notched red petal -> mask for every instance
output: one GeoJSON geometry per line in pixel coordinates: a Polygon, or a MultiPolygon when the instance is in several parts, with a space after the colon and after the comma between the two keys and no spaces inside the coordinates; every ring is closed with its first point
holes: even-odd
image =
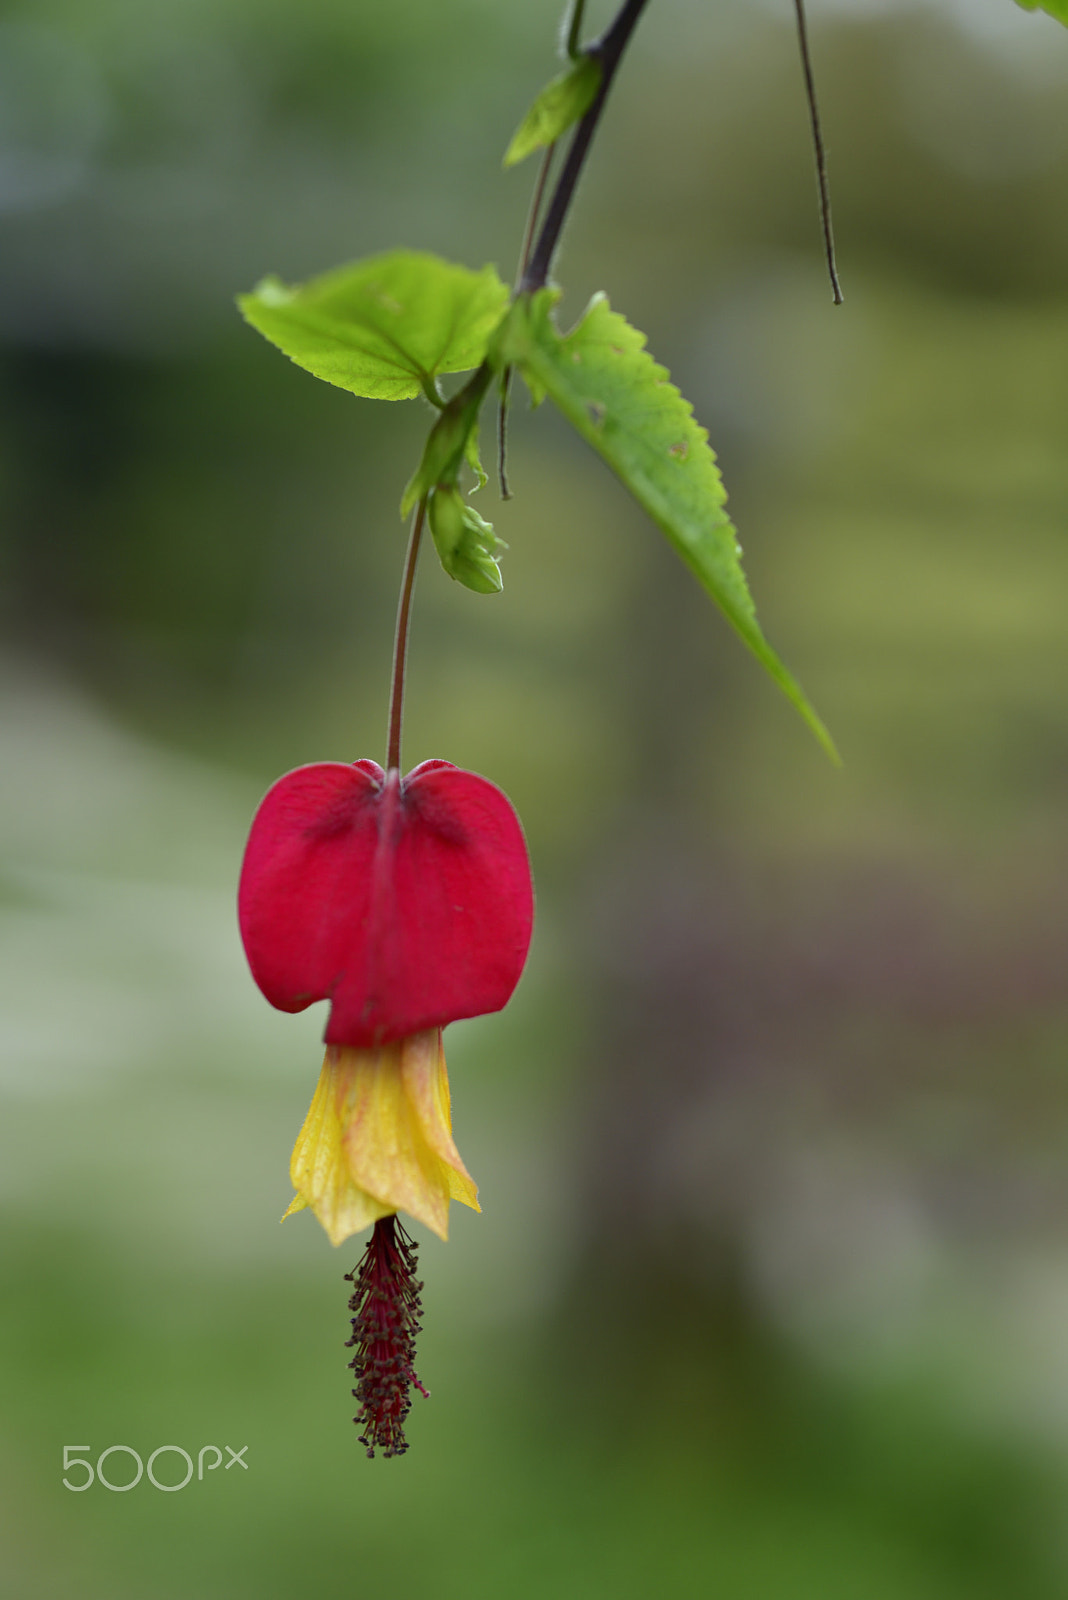
{"type": "Polygon", "coordinates": [[[361,766],[320,762],[293,771],[276,782],[265,796],[253,822],[243,864],[238,899],[241,932],[253,976],[270,1002],[282,1010],[296,1011],[329,996],[345,965],[345,943],[338,931],[346,918],[366,916],[367,891],[361,889],[378,844],[377,800],[381,793],[380,777],[361,766]]]}
{"type": "Polygon", "coordinates": [[[485,779],[438,760],[416,767],[402,783],[370,762],[318,764],[291,772],[270,789],[254,821],[243,868],[239,901],[241,929],[253,974],[269,1001],[284,1010],[302,1010],[313,998],[333,1001],[326,1036],[329,1043],[368,1047],[458,1019],[499,1009],[508,1001],[522,970],[531,933],[533,896],[526,848],[518,818],[504,794],[485,779]]]}

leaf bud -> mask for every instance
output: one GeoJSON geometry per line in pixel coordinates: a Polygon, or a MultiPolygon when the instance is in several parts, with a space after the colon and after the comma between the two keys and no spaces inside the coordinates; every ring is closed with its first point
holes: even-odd
{"type": "Polygon", "coordinates": [[[468,504],[455,484],[437,484],[430,498],[428,512],[431,531],[443,568],[450,577],[477,593],[497,593],[502,589],[503,583],[496,556],[506,546],[496,537],[493,527],[468,504]]]}

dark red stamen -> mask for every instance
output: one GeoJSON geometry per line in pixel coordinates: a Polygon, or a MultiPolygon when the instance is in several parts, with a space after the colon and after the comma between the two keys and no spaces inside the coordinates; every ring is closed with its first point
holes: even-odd
{"type": "Polygon", "coordinates": [[[352,1392],[360,1404],[353,1422],[364,1430],[359,1437],[370,1459],[380,1447],[385,1457],[403,1454],[408,1447],[403,1426],[411,1406],[411,1387],[430,1398],[414,1370],[415,1338],[420,1329],[422,1283],[415,1278],[417,1247],[394,1214],[378,1220],[363,1258],[356,1269],[345,1277],[356,1286],[349,1302],[353,1332],[345,1344],[356,1348],[349,1365],[357,1375],[357,1386],[352,1392]]]}

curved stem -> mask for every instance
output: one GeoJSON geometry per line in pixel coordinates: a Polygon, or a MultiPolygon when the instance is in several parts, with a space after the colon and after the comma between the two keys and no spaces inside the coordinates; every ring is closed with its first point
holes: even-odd
{"type": "Polygon", "coordinates": [[[585,0],[572,0],[571,8],[566,25],[567,30],[566,51],[568,56],[572,61],[576,60],[581,52],[580,39],[585,4],[585,0]]]}
{"type": "Polygon", "coordinates": [[[400,756],[404,690],[410,610],[416,570],[427,506],[427,496],[420,500],[415,512],[408,544],[397,615],[392,672],[386,770],[400,769],[400,756]]]}
{"type": "Polygon", "coordinates": [[[795,6],[800,54],[810,117],[818,181],[820,215],[826,261],[835,304],[840,305],[844,302],[837,270],[831,216],[829,181],[808,37],[804,0],[795,0],[795,6]]]}
{"type": "Polygon", "coordinates": [[[546,147],[540,165],[529,208],[515,281],[515,289],[519,289],[526,273],[534,243],[535,235],[544,195],[556,148],[555,141],[546,147]]]}

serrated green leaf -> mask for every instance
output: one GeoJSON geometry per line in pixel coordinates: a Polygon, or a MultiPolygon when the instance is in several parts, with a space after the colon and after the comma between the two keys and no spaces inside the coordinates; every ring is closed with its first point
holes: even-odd
{"type": "Polygon", "coordinates": [[[273,276],[263,280],[252,293],[237,299],[246,320],[301,367],[324,380],[363,397],[390,400],[410,399],[422,391],[432,395],[435,377],[477,367],[508,301],[509,290],[490,265],[477,272],[425,253],[397,250],[359,261],[296,286],[287,286],[273,276]]]}
{"type": "Polygon", "coordinates": [[[602,69],[600,61],[593,56],[582,55],[564,72],[555,78],[541,90],[520,124],[505,154],[503,164],[506,168],[518,163],[536,150],[552,144],[571,126],[582,117],[594,99],[601,81],[602,69]]]}
{"type": "Polygon", "coordinates": [[[672,543],[755,656],[789,698],[832,758],[838,760],[832,739],[799,686],[762,635],[743,571],[736,532],[725,510],[726,493],[706,433],[693,419],[692,408],[669,381],[669,374],[645,351],[645,336],[612,311],[605,296],[597,295],[576,327],[565,337],[557,331],[550,313],[560,292],[548,289],[516,302],[492,346],[491,359],[499,364],[516,363],[526,380],[540,384],[575,428],[606,461],[672,543]]]}
{"type": "Polygon", "coordinates": [[[1017,4],[1023,8],[1030,10],[1041,9],[1064,24],[1068,27],[1068,0],[1017,0],[1017,4]]]}

